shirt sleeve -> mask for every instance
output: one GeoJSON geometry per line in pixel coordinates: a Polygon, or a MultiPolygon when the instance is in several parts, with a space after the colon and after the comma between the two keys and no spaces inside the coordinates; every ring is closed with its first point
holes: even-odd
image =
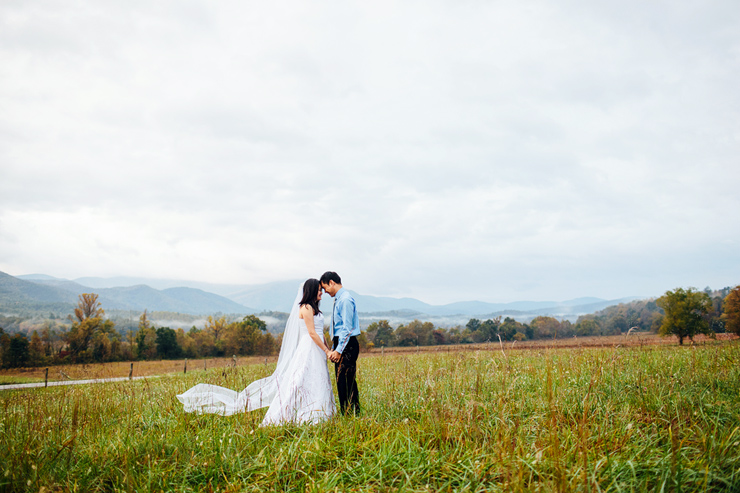
{"type": "Polygon", "coordinates": [[[355,317],[355,306],[354,302],[351,298],[341,300],[337,310],[342,321],[342,334],[334,334],[339,336],[339,339],[336,351],[341,354],[346,346],[353,330],[352,324],[355,317]]]}

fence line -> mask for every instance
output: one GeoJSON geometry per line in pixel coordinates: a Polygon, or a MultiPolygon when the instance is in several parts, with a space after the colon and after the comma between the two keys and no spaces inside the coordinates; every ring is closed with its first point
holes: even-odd
{"type": "Polygon", "coordinates": [[[0,385],[0,391],[5,390],[14,390],[30,388],[35,388],[57,386],[62,386],[88,384],[103,383],[144,379],[149,378],[157,378],[160,376],[154,375],[150,376],[122,377],[96,379],[76,380],[65,381],[41,382],[18,384],[0,385]]]}

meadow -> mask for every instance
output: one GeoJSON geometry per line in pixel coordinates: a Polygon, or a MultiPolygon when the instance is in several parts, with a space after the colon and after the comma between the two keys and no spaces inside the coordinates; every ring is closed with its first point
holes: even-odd
{"type": "Polygon", "coordinates": [[[651,345],[558,348],[546,346],[515,350],[504,344],[495,351],[387,352],[360,359],[359,377],[363,413],[357,417],[339,417],[320,425],[258,428],[264,411],[228,416],[185,414],[175,395],[202,381],[237,389],[272,372],[274,362],[170,374],[140,381],[0,392],[0,490],[10,491],[528,491],[740,491],[740,344],[736,341],[708,342],[695,346],[651,345]]]}

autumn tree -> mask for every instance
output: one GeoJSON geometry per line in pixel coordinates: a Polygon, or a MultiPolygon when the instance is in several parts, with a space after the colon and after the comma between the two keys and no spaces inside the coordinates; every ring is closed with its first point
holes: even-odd
{"type": "Polygon", "coordinates": [[[215,356],[217,352],[213,335],[209,331],[196,329],[195,330],[191,329],[188,334],[194,342],[194,346],[198,356],[200,357],[215,356]]]}
{"type": "Polygon", "coordinates": [[[418,338],[416,332],[412,329],[404,325],[400,325],[396,330],[394,334],[394,338],[399,346],[414,346],[418,345],[418,338]]]}
{"type": "Polygon", "coordinates": [[[29,348],[29,355],[30,361],[33,366],[37,366],[43,364],[45,361],[45,354],[44,345],[41,338],[36,330],[34,330],[31,337],[29,348]]]}
{"type": "Polygon", "coordinates": [[[434,340],[432,334],[434,330],[434,325],[430,322],[422,322],[415,319],[408,325],[408,329],[412,331],[416,336],[416,340],[418,345],[423,346],[432,345],[434,340]]]}
{"type": "Polygon", "coordinates": [[[215,319],[213,316],[208,316],[205,325],[205,331],[211,335],[213,339],[216,353],[219,354],[223,354],[224,348],[223,334],[225,333],[229,323],[228,319],[224,316],[215,319]]]}
{"type": "Polygon", "coordinates": [[[519,322],[512,318],[506,317],[503,322],[499,327],[499,334],[503,340],[509,341],[514,339],[514,336],[518,333],[525,333],[525,326],[519,322]]]}
{"type": "Polygon", "coordinates": [[[740,336],[740,285],[732,289],[724,299],[723,315],[726,330],[740,336]]]}
{"type": "Polygon", "coordinates": [[[623,314],[617,314],[608,321],[606,326],[606,330],[608,335],[619,335],[624,332],[628,331],[630,327],[627,320],[623,314]]]}
{"type": "Polygon", "coordinates": [[[208,316],[205,326],[205,329],[213,335],[215,341],[220,340],[221,336],[224,332],[228,325],[228,321],[226,317],[215,318],[211,316],[208,316]]]}
{"type": "Polygon", "coordinates": [[[711,300],[705,292],[697,291],[693,288],[678,288],[674,291],[668,291],[661,297],[656,300],[657,305],[664,310],[665,314],[659,330],[661,335],[676,335],[679,339],[679,344],[682,345],[684,338],[688,337],[692,340],[695,335],[702,333],[707,334],[711,333],[706,317],[711,309],[711,300]]]}
{"type": "Polygon", "coordinates": [[[369,325],[367,330],[368,334],[371,338],[376,346],[392,346],[394,341],[393,329],[387,320],[379,320],[378,322],[374,322],[369,325]]]}
{"type": "Polygon", "coordinates": [[[11,338],[4,330],[1,326],[0,328],[0,366],[4,367],[7,366],[7,361],[11,338]]]}
{"type": "MultiPolygon", "coordinates": [[[[107,361],[112,359],[114,343],[109,333],[99,332],[93,338],[91,342],[92,357],[94,361],[107,361]]],[[[113,339],[118,340],[115,335],[113,339]]]]}
{"type": "Polygon", "coordinates": [[[478,331],[478,338],[474,334],[474,339],[478,342],[489,341],[493,341],[497,340],[498,336],[497,336],[501,328],[501,318],[500,316],[493,319],[488,319],[480,323],[478,331]]]}
{"type": "Polygon", "coordinates": [[[198,354],[195,346],[195,342],[190,334],[186,333],[183,328],[179,328],[175,330],[176,334],[176,338],[178,346],[179,346],[183,356],[187,358],[193,358],[198,356],[198,354]]]}
{"type": "Polygon", "coordinates": [[[41,335],[41,339],[44,347],[44,355],[51,358],[55,351],[54,344],[58,337],[56,331],[54,330],[55,324],[47,320],[44,324],[41,335]]]}
{"type": "Polygon", "coordinates": [[[716,295],[711,298],[712,307],[709,314],[709,325],[712,332],[721,333],[726,331],[726,317],[724,315],[724,300],[727,296],[716,295]]]}
{"type": "Polygon", "coordinates": [[[578,336],[586,336],[601,335],[601,329],[597,320],[590,318],[579,317],[579,319],[575,327],[575,334],[578,336]]]}
{"type": "Polygon", "coordinates": [[[468,342],[483,342],[497,340],[497,334],[498,334],[501,322],[501,317],[496,317],[496,318],[483,321],[475,318],[470,319],[466,325],[465,329],[466,337],[469,338],[468,342]]]}
{"type": "Polygon", "coordinates": [[[561,323],[553,317],[545,316],[537,316],[529,324],[534,330],[534,338],[552,338],[562,334],[560,333],[561,323]]]}
{"type": "Polygon", "coordinates": [[[69,318],[73,323],[69,332],[65,334],[65,339],[69,347],[72,360],[77,361],[92,359],[93,355],[88,351],[93,340],[97,338],[101,341],[108,338],[108,334],[113,333],[114,323],[110,320],[104,318],[105,314],[98,299],[98,295],[93,293],[84,293],[79,296],[78,306],[74,309],[74,319],[71,315],[69,318]]]}
{"type": "Polygon", "coordinates": [[[357,336],[357,341],[361,352],[364,352],[374,347],[374,343],[368,339],[366,331],[361,331],[360,335],[357,336]]]}
{"type": "Polygon", "coordinates": [[[479,330],[481,324],[480,320],[475,318],[471,318],[466,325],[466,329],[471,332],[475,332],[479,330]]]}
{"type": "MultiPolygon", "coordinates": [[[[228,325],[222,330],[223,346],[225,354],[244,355],[265,354],[266,348],[266,344],[264,340],[266,337],[273,338],[270,334],[266,332],[267,328],[266,323],[254,315],[250,315],[243,318],[242,321],[232,323],[228,325]]],[[[214,333],[213,328],[210,332],[214,333]]],[[[215,323],[212,325],[219,325],[215,323]]]]}
{"type": "Polygon", "coordinates": [[[156,332],[148,318],[146,309],[139,319],[138,329],[135,340],[136,346],[136,352],[138,359],[154,359],[157,355],[157,336],[156,332]]]}
{"type": "Polygon", "coordinates": [[[447,344],[448,340],[448,339],[447,335],[444,329],[435,329],[432,334],[434,343],[432,344],[437,345],[443,345],[447,344]]]}

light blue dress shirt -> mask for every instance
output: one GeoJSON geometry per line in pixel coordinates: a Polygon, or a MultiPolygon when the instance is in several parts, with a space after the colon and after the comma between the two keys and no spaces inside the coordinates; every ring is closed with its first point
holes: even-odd
{"type": "Polygon", "coordinates": [[[361,333],[355,300],[346,289],[342,288],[335,295],[333,310],[332,314],[331,333],[332,337],[338,337],[338,343],[335,350],[341,354],[345,347],[351,336],[357,336],[361,333]]]}

